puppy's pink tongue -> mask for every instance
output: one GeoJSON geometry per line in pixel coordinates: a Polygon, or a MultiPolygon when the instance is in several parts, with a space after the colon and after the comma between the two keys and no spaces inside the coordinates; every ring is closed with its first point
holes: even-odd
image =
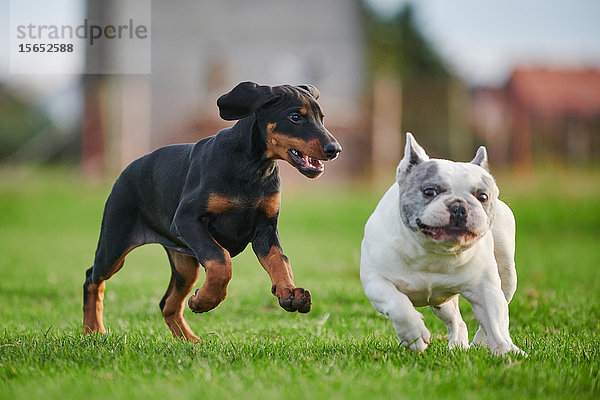
{"type": "Polygon", "coordinates": [[[324,167],[323,163],[320,160],[311,158],[307,155],[303,155],[302,159],[304,166],[304,167],[314,169],[323,169],[324,167]]]}

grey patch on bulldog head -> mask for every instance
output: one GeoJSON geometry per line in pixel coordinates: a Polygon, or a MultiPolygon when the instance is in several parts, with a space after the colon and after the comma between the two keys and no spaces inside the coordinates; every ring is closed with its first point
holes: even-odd
{"type": "Polygon", "coordinates": [[[433,159],[419,164],[414,165],[409,169],[398,179],[399,191],[399,203],[402,221],[406,227],[414,231],[419,230],[415,221],[422,211],[432,200],[431,198],[426,198],[422,193],[423,188],[430,186],[440,190],[447,184],[442,181],[439,175],[439,167],[433,159]]]}
{"type": "Polygon", "coordinates": [[[405,183],[422,182],[426,180],[431,180],[438,176],[439,167],[437,165],[434,160],[427,160],[429,161],[411,163],[407,169],[403,171],[401,175],[397,177],[397,181],[402,187],[405,183]],[[411,181],[407,181],[408,178],[411,181]]]}

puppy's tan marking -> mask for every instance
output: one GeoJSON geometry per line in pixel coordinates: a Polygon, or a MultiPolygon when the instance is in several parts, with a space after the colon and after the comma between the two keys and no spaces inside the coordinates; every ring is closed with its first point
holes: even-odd
{"type": "Polygon", "coordinates": [[[90,334],[94,332],[106,333],[103,323],[103,303],[105,286],[105,282],[103,281],[99,284],[90,284],[85,288],[86,292],[85,300],[83,309],[84,311],[84,325],[83,334],[90,334]]]}
{"type": "Polygon", "coordinates": [[[173,269],[171,279],[162,304],[162,312],[166,323],[174,336],[183,338],[189,341],[197,342],[201,341],[193,332],[185,319],[183,315],[185,301],[199,277],[199,266],[194,257],[171,250],[167,250],[171,264],[173,269]]]}
{"type": "Polygon", "coordinates": [[[312,158],[323,160],[327,158],[322,149],[322,144],[318,139],[314,139],[307,141],[276,132],[276,123],[267,124],[267,157],[273,159],[281,159],[293,164],[287,151],[293,149],[299,151],[312,158]]]}
{"type": "Polygon", "coordinates": [[[206,278],[201,288],[196,291],[196,293],[189,298],[188,305],[193,312],[200,313],[210,311],[216,307],[226,298],[227,292],[227,286],[232,276],[232,265],[229,253],[224,249],[224,261],[213,260],[204,262],[204,266],[206,273],[206,278]]]}
{"type": "Polygon", "coordinates": [[[278,247],[273,246],[267,255],[258,257],[259,261],[270,277],[272,285],[276,287],[275,296],[280,297],[282,293],[285,289],[291,289],[295,288],[292,271],[289,260],[278,247]]]}
{"type": "Polygon", "coordinates": [[[131,247],[124,252],[111,267],[107,273],[98,284],[91,284],[85,287],[84,308],[84,327],[83,332],[88,333],[99,332],[103,334],[106,332],[103,322],[103,305],[105,286],[105,281],[121,269],[124,263],[125,257],[136,247],[131,247]]]}
{"type": "Polygon", "coordinates": [[[256,207],[263,212],[270,218],[272,218],[278,215],[280,209],[281,195],[279,191],[271,196],[261,199],[257,202],[256,207]]]}
{"type": "Polygon", "coordinates": [[[239,208],[242,204],[241,200],[234,198],[230,198],[222,196],[215,194],[210,194],[207,204],[206,208],[207,212],[215,214],[219,214],[228,211],[232,209],[239,208]]]}

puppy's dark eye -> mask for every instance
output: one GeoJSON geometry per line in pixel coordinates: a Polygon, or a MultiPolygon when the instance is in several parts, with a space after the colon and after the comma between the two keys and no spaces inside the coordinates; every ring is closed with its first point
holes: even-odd
{"type": "Polygon", "coordinates": [[[487,194],[483,193],[479,193],[477,196],[478,201],[480,201],[482,203],[486,202],[488,199],[489,198],[487,194]]]}
{"type": "Polygon", "coordinates": [[[302,117],[301,115],[296,113],[291,113],[293,114],[289,114],[288,117],[292,122],[297,123],[301,122],[302,121],[302,117]]]}
{"type": "Polygon", "coordinates": [[[427,188],[422,191],[422,192],[425,197],[433,197],[437,196],[438,193],[436,189],[432,188],[427,188]]]}

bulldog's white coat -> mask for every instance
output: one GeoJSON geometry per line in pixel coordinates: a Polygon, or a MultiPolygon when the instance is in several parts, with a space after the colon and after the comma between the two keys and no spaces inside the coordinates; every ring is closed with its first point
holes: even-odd
{"type": "Polygon", "coordinates": [[[422,315],[413,307],[428,306],[447,325],[450,348],[468,348],[468,332],[458,307],[458,294],[464,296],[471,304],[480,326],[471,345],[488,345],[494,353],[523,352],[514,345],[509,334],[509,320],[508,305],[516,289],[516,273],[514,260],[515,242],[515,220],[508,206],[498,199],[498,189],[487,169],[487,154],[482,146],[471,163],[457,163],[446,160],[431,160],[408,132],[405,155],[398,168],[397,179],[380,201],[367,223],[362,244],[360,277],[366,294],[374,308],[391,320],[402,345],[416,352],[423,352],[429,343],[430,333],[424,324],[422,315]]]}

